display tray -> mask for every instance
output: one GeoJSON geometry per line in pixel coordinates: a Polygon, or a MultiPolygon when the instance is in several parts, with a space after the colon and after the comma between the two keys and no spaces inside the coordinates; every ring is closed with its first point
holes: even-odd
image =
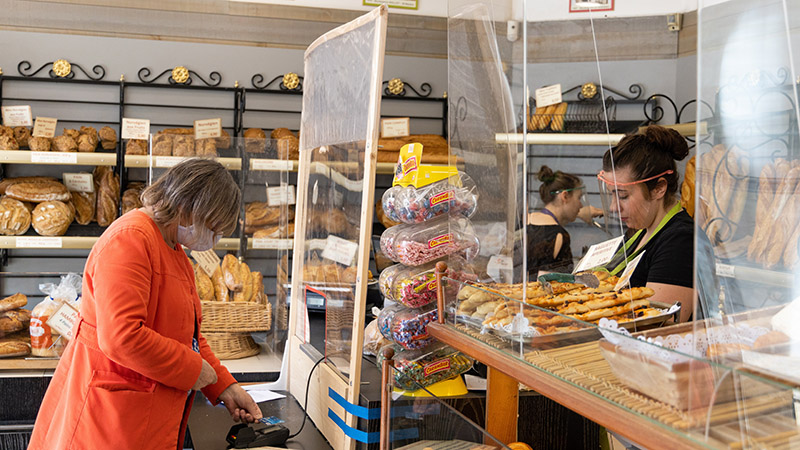
{"type": "MultiPolygon", "coordinates": [[[[537,347],[558,347],[566,345],[572,345],[599,339],[601,335],[599,328],[594,326],[578,330],[537,336],[527,336],[520,334],[515,334],[494,328],[486,327],[487,333],[510,342],[516,342],[537,347]]],[[[671,319],[676,323],[680,318],[680,302],[674,312],[668,312],[673,305],[652,301],[650,306],[665,310],[663,314],[634,320],[620,324],[620,326],[630,331],[641,331],[661,327],[671,319]]],[[[456,315],[456,321],[465,325],[482,330],[483,329],[482,320],[460,315],[456,315]]]]}

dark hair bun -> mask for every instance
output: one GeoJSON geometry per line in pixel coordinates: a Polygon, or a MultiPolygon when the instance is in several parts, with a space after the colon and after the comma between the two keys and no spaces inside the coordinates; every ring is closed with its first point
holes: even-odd
{"type": "Polygon", "coordinates": [[[547,165],[542,165],[537,175],[538,180],[545,183],[550,183],[554,181],[556,177],[553,171],[547,165]]]}
{"type": "Polygon", "coordinates": [[[645,128],[643,133],[648,141],[653,145],[663,151],[671,155],[673,159],[679,161],[684,159],[689,153],[689,148],[685,139],[676,130],[656,125],[650,125],[645,128]]]}

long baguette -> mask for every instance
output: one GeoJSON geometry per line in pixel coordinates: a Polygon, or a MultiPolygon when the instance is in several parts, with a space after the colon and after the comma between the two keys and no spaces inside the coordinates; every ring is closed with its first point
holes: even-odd
{"type": "Polygon", "coordinates": [[[750,260],[755,260],[755,253],[758,245],[757,240],[757,236],[763,231],[765,219],[775,194],[774,186],[771,181],[775,178],[776,172],[776,167],[772,164],[768,164],[763,167],[759,177],[759,184],[756,209],[755,224],[751,241],[748,246],[747,257],[750,260]]]}

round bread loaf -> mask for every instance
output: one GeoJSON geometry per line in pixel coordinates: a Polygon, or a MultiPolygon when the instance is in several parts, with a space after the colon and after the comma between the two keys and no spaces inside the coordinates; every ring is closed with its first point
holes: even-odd
{"type": "Polygon", "coordinates": [[[0,234],[11,236],[21,235],[28,231],[31,224],[31,214],[22,202],[8,197],[3,197],[0,201],[0,234]]]}
{"type": "Polygon", "coordinates": [[[65,234],[74,217],[71,209],[65,203],[58,201],[46,201],[37,205],[33,212],[32,219],[32,225],[38,234],[44,236],[60,236],[65,234]]]}

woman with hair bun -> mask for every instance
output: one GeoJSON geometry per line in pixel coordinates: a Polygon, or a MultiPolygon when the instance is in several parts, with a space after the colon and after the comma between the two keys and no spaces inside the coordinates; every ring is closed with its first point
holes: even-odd
{"type": "Polygon", "coordinates": [[[527,236],[528,256],[527,269],[530,277],[535,278],[541,273],[554,272],[572,272],[573,260],[570,245],[570,235],[563,226],[579,218],[590,223],[591,218],[602,214],[602,210],[583,205],[582,198],[585,186],[577,176],[559,171],[554,172],[546,165],[541,167],[537,175],[542,183],[539,188],[540,197],[545,207],[528,215],[527,236]]]}
{"type": "Polygon", "coordinates": [[[656,125],[650,125],[640,132],[624,137],[617,146],[608,150],[603,157],[603,170],[598,175],[601,187],[606,189],[612,213],[616,213],[629,229],[638,230],[631,238],[626,241],[606,267],[612,275],[620,275],[632,260],[644,253],[630,279],[631,287],[646,286],[654,289],[655,293],[651,300],[669,303],[682,302],[681,321],[689,320],[692,313],[693,296],[694,224],[690,216],[681,206],[677,196],[679,176],[675,162],[684,159],[690,151],[685,140],[677,131],[656,125]]]}

